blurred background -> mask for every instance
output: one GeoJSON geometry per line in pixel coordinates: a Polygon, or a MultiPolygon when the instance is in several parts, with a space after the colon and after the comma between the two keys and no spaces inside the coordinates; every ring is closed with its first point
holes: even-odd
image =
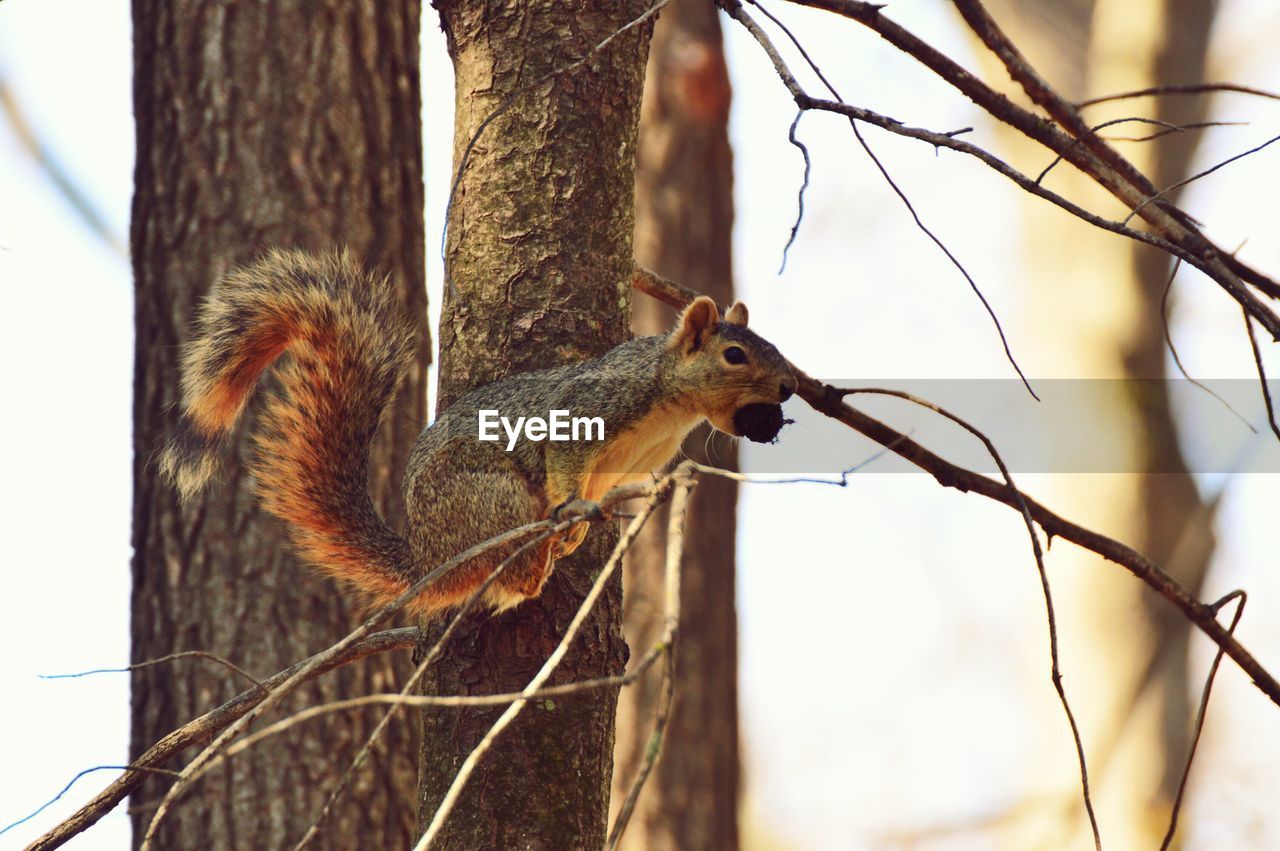
{"type": "MultiPolygon", "coordinates": [[[[743,847],[758,849],[1091,847],[1070,735],[1050,682],[1043,600],[1021,519],[1012,511],[871,460],[845,486],[744,486],[738,530],[743,847]]],[[[2,426],[11,487],[3,489],[6,587],[0,597],[0,678],[7,696],[0,752],[0,824],[27,815],[84,768],[126,761],[129,699],[124,675],[45,681],[37,676],[128,662],[132,291],[126,251],[133,157],[129,5],[118,2],[8,0],[0,9],[0,222],[0,353],[10,400],[2,426]]],[[[777,271],[794,216],[804,162],[786,137],[795,109],[757,45],[725,20],[734,167],[733,261],[738,296],[751,305],[752,325],[810,374],[865,385],[913,379],[994,379],[1013,375],[988,316],[963,279],[917,228],[839,116],[807,114],[797,130],[813,158],[804,220],[783,275],[777,271]]],[[[1173,372],[1158,315],[1169,264],[1025,195],[977,162],[867,128],[866,137],[927,223],[964,263],[1001,317],[1012,350],[1031,379],[1157,377],[1173,372]]],[[[1047,559],[1058,607],[1065,684],[1082,727],[1104,842],[1115,849],[1158,846],[1211,646],[1121,569],[1056,541],[1047,559]]],[[[1280,481],[1270,474],[1225,471],[1199,463],[1197,436],[1179,431],[1176,405],[1132,412],[1130,432],[1102,435],[1132,457],[1125,473],[1019,475],[1019,485],[1064,516],[1137,546],[1209,601],[1238,586],[1251,595],[1238,636],[1270,671],[1280,670],[1280,580],[1272,528],[1280,481]]],[[[1265,0],[1063,0],[1044,4],[1003,0],[988,5],[1032,61],[1071,100],[1165,82],[1225,80],[1280,92],[1280,9],[1265,0]]],[[[1228,661],[1219,676],[1182,817],[1183,848],[1280,848],[1280,712],[1228,661]]],[[[775,2],[770,8],[786,20],[848,101],[937,131],[973,126],[972,139],[1035,175],[1050,159],[1008,135],[942,82],[856,25],[775,2]]],[[[1162,186],[1268,140],[1280,130],[1280,102],[1222,94],[1125,102],[1088,111],[1090,121],[1139,114],[1176,122],[1242,122],[1148,142],[1115,143],[1162,186]]],[[[1280,274],[1279,145],[1191,184],[1179,200],[1216,241],[1266,273],[1280,274]]],[[[1187,368],[1196,378],[1251,379],[1255,371],[1237,306],[1196,270],[1181,269],[1171,297],[1170,330],[1187,368]]],[[[423,48],[429,297],[434,325],[440,299],[440,235],[451,164],[452,76],[434,14],[424,9],[423,48]]],[[[887,14],[1005,90],[1007,75],[983,57],[949,4],[902,0],[887,14]]],[[[62,801],[0,838],[0,847],[18,847],[67,815],[111,778],[112,771],[83,778],[62,801]]],[[[1120,208],[1059,166],[1046,183],[1113,218],[1120,208]]],[[[119,808],[72,847],[128,848],[128,819],[119,808]]],[[[850,435],[828,451],[827,474],[874,457],[875,447],[850,435]]],[[[1250,453],[1268,434],[1257,401],[1240,411],[1260,431],[1214,434],[1250,453]]],[[[745,446],[743,470],[771,469],[770,447],[745,446]]],[[[892,422],[911,422],[902,406],[883,400],[865,407],[892,422]]],[[[801,416],[784,441],[812,440],[818,425],[801,416]]],[[[1151,128],[1122,123],[1113,136],[1147,136],[1151,128]]]]}

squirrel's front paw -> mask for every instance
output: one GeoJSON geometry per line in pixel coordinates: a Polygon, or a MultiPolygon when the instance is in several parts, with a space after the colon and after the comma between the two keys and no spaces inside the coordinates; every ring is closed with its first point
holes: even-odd
{"type": "Polygon", "coordinates": [[[557,522],[573,519],[580,519],[590,521],[601,521],[606,519],[605,513],[598,502],[580,499],[569,499],[554,508],[551,513],[551,519],[557,522]]]}

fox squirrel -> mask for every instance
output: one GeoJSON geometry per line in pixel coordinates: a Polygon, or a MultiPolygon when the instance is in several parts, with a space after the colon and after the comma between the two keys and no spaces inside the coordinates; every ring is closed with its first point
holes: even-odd
{"type": "MultiPolygon", "coordinates": [[[[380,605],[403,593],[415,579],[459,552],[514,527],[552,516],[573,500],[596,501],[614,485],[642,480],[671,461],[687,433],[705,418],[720,431],[762,442],[773,441],[783,424],[780,403],[793,395],[797,379],[775,347],[747,328],[748,309],[738,302],[721,318],[713,300],[701,296],[686,308],[670,334],[632,339],[593,360],[508,377],[463,395],[417,438],[405,475],[408,538],[395,534],[375,511],[367,487],[370,442],[402,376],[412,363],[413,328],[396,303],[388,281],[367,275],[345,252],[321,255],[276,251],[217,282],[204,302],[182,356],[182,415],[177,433],[161,456],[161,470],[187,499],[215,473],[219,453],[264,371],[275,363],[280,389],[267,400],[255,435],[257,453],[251,467],[263,505],[289,525],[296,547],[319,569],[365,593],[380,605]],[[524,440],[479,440],[481,411],[511,420],[567,412],[603,420],[602,440],[541,440],[527,427],[524,440]]],[[[539,594],[557,559],[570,554],[581,542],[589,525],[581,522],[516,559],[486,593],[485,602],[499,612],[539,594]]],[[[462,603],[517,546],[493,550],[446,573],[411,604],[409,611],[426,617],[462,603]]]]}

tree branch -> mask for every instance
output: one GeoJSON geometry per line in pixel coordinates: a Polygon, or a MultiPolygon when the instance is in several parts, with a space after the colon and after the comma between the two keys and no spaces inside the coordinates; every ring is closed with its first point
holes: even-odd
{"type": "MultiPolygon", "coordinates": [[[[395,600],[373,613],[366,621],[334,645],[294,665],[200,717],[171,732],[134,761],[135,770],[128,771],[86,805],[30,845],[28,851],[56,848],[89,827],[130,793],[142,780],[140,769],[153,767],[189,745],[210,743],[179,772],[179,778],[160,802],[147,833],[151,837],[159,819],[198,773],[227,747],[251,722],[301,684],[338,667],[376,653],[416,645],[417,629],[400,629],[371,634],[373,630],[454,567],[494,549],[543,532],[561,531],[588,518],[572,518],[561,521],[544,520],[522,526],[472,547],[424,575],[395,600]]],[[[627,500],[650,494],[652,485],[638,483],[613,488],[599,502],[603,509],[627,500]]]]}
{"type": "Polygon", "coordinates": [[[300,662],[264,681],[261,687],[256,686],[240,693],[232,699],[171,732],[138,757],[124,773],[75,813],[28,846],[28,851],[40,851],[57,848],[95,823],[118,804],[143,781],[144,771],[157,770],[159,765],[188,746],[205,743],[264,700],[268,694],[298,675],[306,682],[345,664],[376,654],[412,646],[416,635],[416,629],[404,628],[379,632],[361,639],[314,665],[322,653],[300,662]]]}
{"type": "MultiPolygon", "coordinates": [[[[917,60],[992,116],[1064,158],[1133,210],[1157,190],[1145,176],[1101,140],[1092,136],[1086,146],[1073,146],[1074,139],[1050,121],[1023,108],[990,87],[940,51],[881,14],[881,6],[859,0],[789,0],[800,5],[826,10],[864,25],[904,53],[917,60]]],[[[1249,311],[1275,338],[1280,339],[1280,319],[1244,289],[1244,281],[1273,298],[1280,298],[1280,284],[1232,257],[1201,234],[1183,211],[1169,212],[1170,205],[1148,205],[1141,214],[1162,241],[1176,245],[1180,251],[1169,251],[1200,268],[1239,302],[1250,305],[1249,311]],[[1265,312],[1270,319],[1262,320],[1257,311],[1265,312]]],[[[989,41],[1014,78],[1052,115],[1079,137],[1089,129],[1070,104],[1055,93],[1029,66],[978,3],[962,1],[962,11],[983,42],[989,41]]],[[[1122,232],[1111,226],[1105,229],[1122,232]]]]}
{"type": "MultiPolygon", "coordinates": [[[[1064,519],[1025,494],[1020,495],[1004,484],[947,461],[900,432],[843,402],[838,389],[816,380],[792,363],[799,382],[797,395],[818,412],[841,422],[930,474],[943,486],[977,494],[1016,509],[1021,496],[1035,521],[1051,537],[1061,537],[1124,568],[1179,610],[1232,659],[1273,703],[1280,707],[1280,684],[1232,634],[1217,621],[1215,607],[1199,601],[1157,565],[1129,546],[1064,519]]],[[[678,309],[687,305],[698,293],[640,267],[635,267],[632,279],[633,287],[678,309]]]]}
{"type": "Polygon", "coordinates": [[[1280,94],[1260,89],[1232,83],[1199,83],[1197,84],[1167,84],[1090,98],[1073,104],[1077,110],[1098,104],[1120,100],[1171,94],[1195,94],[1221,92],[1240,93],[1280,101],[1280,94]]]}
{"type": "Polygon", "coordinates": [[[581,604],[560,642],[520,695],[494,723],[464,761],[422,836],[412,851],[426,851],[435,840],[475,769],[501,733],[519,716],[530,699],[552,675],[561,662],[622,559],[657,506],[666,499],[675,480],[691,475],[688,466],[684,463],[647,490],[648,500],[644,507],[630,523],[581,604]]]}
{"type": "Polygon", "coordinates": [[[1042,549],[1026,499],[1017,487],[1003,459],[992,442],[982,431],[958,416],[935,404],[905,392],[875,388],[837,388],[841,397],[857,393],[885,395],[906,400],[930,410],[957,424],[982,442],[988,453],[996,463],[1006,486],[1014,496],[1016,507],[1023,519],[1029,536],[1045,602],[1051,662],[1051,680],[1068,721],[1077,755],[1083,800],[1097,851],[1102,851],[1100,832],[1089,789],[1087,762],[1079,729],[1064,688],[1060,669],[1056,617],[1049,580],[1042,549]]]}
{"type": "MultiPolygon", "coordinates": [[[[680,623],[681,569],[690,492],[695,484],[690,477],[677,481],[668,520],[664,583],[664,632],[655,647],[666,648],[666,656],[657,711],[645,758],[623,803],[607,841],[607,851],[613,851],[621,841],[645,783],[660,754],[673,704],[675,685],[676,646],[680,623]]],[[[691,464],[692,469],[703,465],[691,464]]]]}

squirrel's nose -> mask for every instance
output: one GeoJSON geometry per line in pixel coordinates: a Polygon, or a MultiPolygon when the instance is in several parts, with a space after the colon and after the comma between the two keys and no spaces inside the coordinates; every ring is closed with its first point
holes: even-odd
{"type": "Polygon", "coordinates": [[[780,402],[785,402],[793,395],[795,388],[794,382],[787,382],[785,381],[780,383],[780,402]]]}

